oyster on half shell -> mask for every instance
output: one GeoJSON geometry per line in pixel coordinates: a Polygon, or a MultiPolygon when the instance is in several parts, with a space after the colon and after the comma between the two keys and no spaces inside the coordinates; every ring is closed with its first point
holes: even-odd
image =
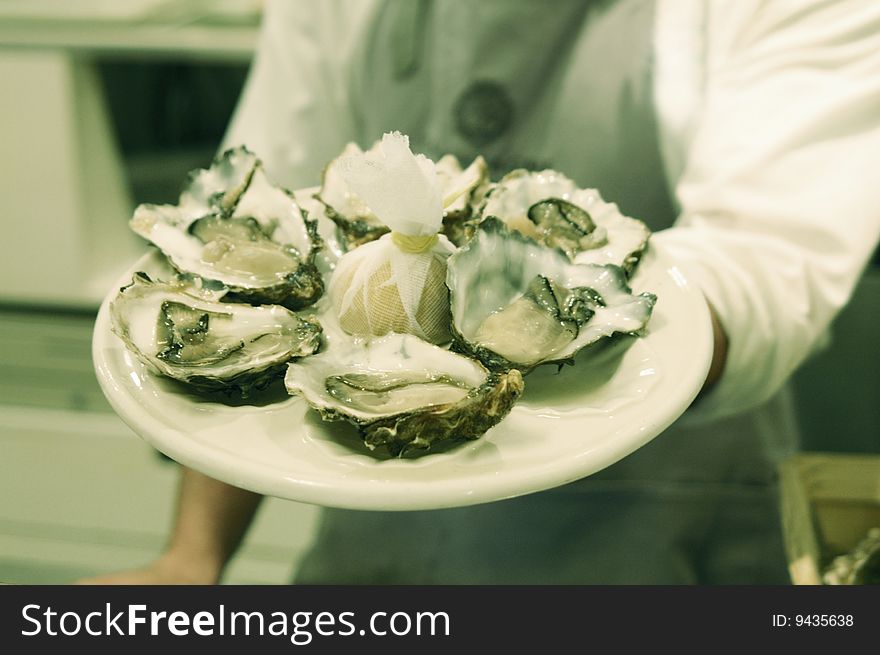
{"type": "Polygon", "coordinates": [[[323,293],[323,280],[315,264],[315,258],[322,245],[315,223],[299,207],[292,194],[269,181],[258,158],[242,146],[228,151],[216,159],[210,168],[192,173],[177,205],[139,205],[129,225],[135,232],[159,247],[177,270],[222,283],[227,287],[232,298],[255,303],[280,303],[296,310],[311,304],[323,293]]]}
{"type": "MultiPolygon", "coordinates": [[[[378,218],[359,196],[350,190],[341,171],[347,158],[364,152],[356,143],[349,143],[340,154],[327,165],[323,172],[320,190],[313,196],[324,206],[326,216],[335,223],[348,250],[377,239],[390,231],[378,218]]],[[[466,220],[472,217],[474,204],[488,185],[488,168],[483,157],[478,156],[465,170],[454,155],[446,154],[436,162],[435,169],[440,180],[443,193],[442,201],[444,209],[443,232],[454,244],[459,245],[464,241],[463,225],[466,220]]],[[[378,142],[368,152],[373,152],[378,146],[378,142]]]]}
{"type": "Polygon", "coordinates": [[[367,341],[357,340],[336,342],[322,353],[290,364],[285,380],[288,390],[303,397],[326,420],[345,420],[355,424],[369,449],[385,445],[394,456],[408,451],[427,449],[440,441],[475,440],[506,416],[523,391],[522,375],[516,370],[492,374],[477,361],[431,344],[411,335],[393,334],[367,341]]]}
{"type": "Polygon", "coordinates": [[[447,284],[450,291],[454,348],[480,360],[492,370],[518,369],[526,373],[541,364],[570,362],[581,349],[616,333],[638,333],[648,322],[657,297],[649,293],[634,295],[628,286],[623,270],[619,266],[571,263],[562,251],[544,246],[507,227],[497,219],[490,217],[480,223],[472,239],[448,259],[447,284]]]}
{"type": "Polygon", "coordinates": [[[122,288],[110,305],[112,331],[119,336],[131,352],[153,372],[181,381],[203,391],[223,391],[247,396],[282,376],[289,360],[314,353],[320,347],[322,328],[315,319],[303,320],[286,308],[277,305],[253,307],[245,304],[209,301],[210,293],[191,289],[185,282],[154,282],[144,273],[136,273],[130,285],[122,288]]]}
{"type": "Polygon", "coordinates": [[[545,245],[561,249],[576,263],[614,264],[622,267],[628,275],[632,274],[649,241],[650,231],[643,222],[623,215],[615,204],[605,202],[596,189],[580,189],[571,179],[556,171],[550,170],[531,172],[521,169],[509,173],[491,189],[480,213],[481,217],[495,216],[510,227],[545,245]]]}
{"type": "Polygon", "coordinates": [[[356,143],[349,143],[337,157],[330,161],[323,171],[320,190],[315,194],[315,198],[324,205],[326,216],[336,224],[347,250],[374,240],[390,231],[356,194],[350,190],[340,170],[346,157],[362,153],[362,149],[356,143]]]}
{"type": "Polygon", "coordinates": [[[478,206],[489,188],[488,165],[482,156],[476,157],[467,169],[463,169],[457,157],[447,153],[436,162],[437,175],[441,178],[445,190],[444,199],[443,233],[456,246],[462,246],[469,238],[467,224],[475,215],[478,206]]]}

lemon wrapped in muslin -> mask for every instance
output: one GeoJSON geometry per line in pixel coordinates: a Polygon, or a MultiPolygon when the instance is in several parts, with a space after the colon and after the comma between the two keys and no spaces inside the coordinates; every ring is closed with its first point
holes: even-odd
{"type": "Polygon", "coordinates": [[[412,334],[436,344],[450,340],[450,308],[446,277],[446,259],[456,248],[441,234],[444,205],[454,201],[455,197],[444,198],[440,180],[430,159],[411,153],[407,136],[396,132],[385,134],[381,142],[370,151],[346,157],[341,171],[348,186],[391,231],[379,239],[360,246],[346,254],[340,259],[330,281],[330,295],[338,314],[340,325],[348,334],[380,336],[392,332],[412,334]]]}

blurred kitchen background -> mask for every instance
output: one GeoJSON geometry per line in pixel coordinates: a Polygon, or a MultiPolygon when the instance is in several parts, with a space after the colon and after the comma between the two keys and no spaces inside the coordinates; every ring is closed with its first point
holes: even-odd
{"type": "MultiPolygon", "coordinates": [[[[104,399],[93,372],[90,351],[92,327],[99,302],[118,276],[147,248],[128,232],[127,220],[137,202],[175,202],[187,170],[208,165],[217,148],[244,81],[256,39],[261,3],[255,0],[0,0],[0,144],[0,195],[6,199],[0,241],[0,583],[66,583],[80,577],[144,564],[162,548],[172,515],[177,465],[159,456],[118,419],[104,399]]],[[[274,499],[265,505],[225,580],[231,583],[287,583],[314,530],[316,508],[274,499]]]]}
{"type": "MultiPolygon", "coordinates": [[[[174,202],[187,170],[207,165],[218,146],[246,76],[260,17],[260,0],[0,0],[0,144],[0,192],[4,201],[0,247],[0,583],[65,583],[83,576],[144,564],[160,550],[166,536],[173,508],[176,465],[159,456],[123,425],[103,398],[93,372],[90,351],[92,325],[100,299],[145,247],[129,232],[126,223],[137,202],[174,202]]],[[[836,323],[833,343],[798,372],[796,384],[805,451],[880,452],[880,339],[880,264],[876,256],[852,302],[836,323]]],[[[225,579],[229,583],[283,583],[289,580],[315,529],[316,508],[274,499],[265,506],[225,579]]]]}

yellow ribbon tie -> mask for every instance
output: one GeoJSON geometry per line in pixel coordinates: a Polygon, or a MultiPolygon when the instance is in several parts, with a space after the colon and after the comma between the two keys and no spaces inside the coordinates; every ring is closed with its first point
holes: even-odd
{"type": "Polygon", "coordinates": [[[391,239],[398,248],[406,253],[415,254],[424,252],[433,247],[438,240],[438,235],[436,234],[425,236],[412,236],[393,231],[391,233],[391,239]]]}

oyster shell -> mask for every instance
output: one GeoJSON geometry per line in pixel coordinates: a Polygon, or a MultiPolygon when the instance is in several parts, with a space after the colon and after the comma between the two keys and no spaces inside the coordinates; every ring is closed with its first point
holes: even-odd
{"type": "Polygon", "coordinates": [[[325,206],[326,216],[335,223],[342,236],[348,250],[376,239],[390,231],[355,193],[350,191],[341,171],[342,163],[347,157],[364,152],[356,143],[348,143],[340,154],[327,165],[322,173],[321,188],[314,197],[325,206]]]}
{"type": "Polygon", "coordinates": [[[489,193],[480,213],[481,217],[495,216],[512,228],[545,245],[562,249],[575,263],[614,264],[622,267],[628,275],[632,274],[648,243],[650,231],[644,223],[621,214],[616,204],[604,202],[596,189],[579,189],[571,179],[556,171],[550,170],[531,172],[520,169],[507,174],[489,193]]]}
{"type": "MultiPolygon", "coordinates": [[[[314,197],[325,206],[325,215],[336,224],[348,251],[376,239],[390,231],[376,216],[360,197],[349,189],[341,171],[346,158],[364,152],[356,143],[349,143],[340,154],[327,165],[323,172],[321,187],[314,197]]],[[[484,159],[479,156],[464,170],[455,156],[448,154],[440,158],[435,165],[437,174],[440,178],[443,190],[444,222],[444,233],[455,245],[460,245],[464,239],[463,225],[473,214],[473,203],[488,186],[488,168],[484,159]]],[[[368,152],[372,152],[381,142],[377,142],[368,152]]]]}
{"type": "Polygon", "coordinates": [[[306,321],[282,306],[253,306],[235,303],[225,303],[209,300],[212,292],[189,288],[186,282],[154,282],[144,273],[136,273],[130,285],[122,288],[110,306],[112,331],[121,338],[129,350],[153,372],[181,381],[201,390],[237,393],[245,397],[283,376],[286,365],[292,359],[314,353],[321,345],[321,327],[314,319],[306,321]]]}
{"type": "Polygon", "coordinates": [[[159,247],[177,270],[222,283],[233,298],[255,303],[281,303],[295,310],[310,305],[323,293],[323,280],[315,264],[315,258],[322,245],[315,223],[300,209],[291,193],[270,183],[256,155],[241,147],[228,151],[216,159],[210,168],[192,173],[178,205],[139,205],[129,225],[135,232],[159,247]]]}
{"type": "Polygon", "coordinates": [[[467,223],[475,216],[475,207],[480,204],[489,187],[488,167],[483,157],[479,155],[464,171],[459,161],[454,155],[446,154],[436,162],[436,170],[442,181],[445,190],[444,201],[443,234],[456,246],[462,246],[469,237],[467,223]]]}
{"type": "Polygon", "coordinates": [[[256,155],[243,146],[227,150],[214,160],[208,169],[198,169],[190,172],[179,199],[179,206],[189,214],[200,216],[217,211],[226,215],[234,208],[242,194],[247,188],[260,163],[256,155]]]}
{"type": "Polygon", "coordinates": [[[410,450],[426,449],[441,441],[476,439],[504,418],[523,391],[522,375],[516,370],[490,374],[479,362],[433,345],[410,335],[392,334],[378,339],[339,341],[320,354],[290,364],[285,381],[289,392],[300,395],[327,420],[346,420],[357,426],[366,445],[372,449],[384,445],[395,456],[410,450]]]}
{"type": "Polygon", "coordinates": [[[519,369],[525,373],[541,364],[570,362],[581,349],[615,333],[636,333],[646,326],[657,298],[651,293],[632,295],[622,269],[618,265],[572,264],[562,251],[543,246],[490,217],[480,223],[473,238],[448,259],[447,285],[450,290],[454,348],[480,360],[492,370],[519,369]]]}

